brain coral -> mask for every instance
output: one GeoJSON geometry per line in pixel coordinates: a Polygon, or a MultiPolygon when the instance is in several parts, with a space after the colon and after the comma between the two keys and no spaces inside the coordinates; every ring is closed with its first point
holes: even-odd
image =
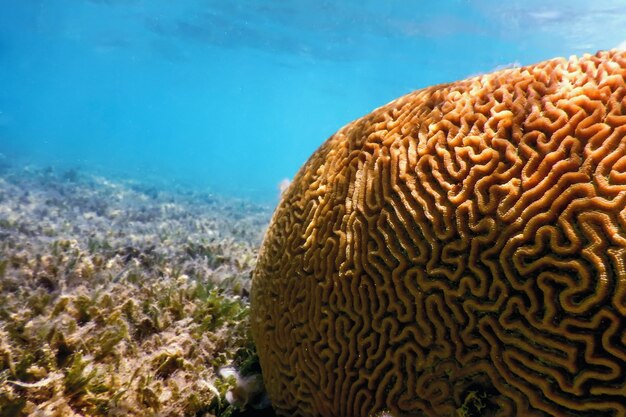
{"type": "Polygon", "coordinates": [[[367,416],[387,410],[393,416],[626,416],[626,53],[612,51],[568,60],[557,59],[420,90],[400,98],[343,128],[325,142],[302,167],[277,208],[260,253],[252,290],[252,328],[269,394],[279,414],[287,416],[367,416]]]}

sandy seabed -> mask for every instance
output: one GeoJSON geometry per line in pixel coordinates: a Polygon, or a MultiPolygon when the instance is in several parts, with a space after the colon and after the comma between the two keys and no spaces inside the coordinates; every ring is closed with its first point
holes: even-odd
{"type": "Polygon", "coordinates": [[[200,192],[143,185],[136,182],[108,179],[79,171],[3,165],[0,169],[0,416],[124,416],[225,415],[265,405],[258,366],[246,325],[250,277],[262,236],[271,216],[271,208],[200,192]]]}

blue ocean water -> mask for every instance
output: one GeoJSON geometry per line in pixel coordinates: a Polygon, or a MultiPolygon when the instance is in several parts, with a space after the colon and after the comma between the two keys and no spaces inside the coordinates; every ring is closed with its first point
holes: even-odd
{"type": "Polygon", "coordinates": [[[399,96],[428,85],[451,81],[505,66],[530,64],[545,59],[617,47],[626,40],[626,3],[622,0],[577,1],[425,0],[292,0],[0,0],[0,153],[4,159],[63,169],[76,169],[148,180],[155,179],[263,201],[276,201],[278,183],[285,178],[291,178],[306,159],[326,138],[346,123],[399,96]]]}

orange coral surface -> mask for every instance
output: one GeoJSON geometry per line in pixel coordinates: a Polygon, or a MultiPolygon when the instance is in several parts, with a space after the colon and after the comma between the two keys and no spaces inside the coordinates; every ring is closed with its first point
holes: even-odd
{"type": "Polygon", "coordinates": [[[420,90],[400,98],[343,128],[325,142],[300,170],[276,211],[261,251],[252,287],[252,327],[269,395],[281,415],[357,417],[388,410],[394,416],[626,416],[626,53],[613,51],[580,58],[557,59],[420,90]]]}

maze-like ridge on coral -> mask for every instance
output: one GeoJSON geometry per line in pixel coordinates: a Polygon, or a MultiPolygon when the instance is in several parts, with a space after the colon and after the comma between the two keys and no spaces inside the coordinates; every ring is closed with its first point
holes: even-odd
{"type": "Polygon", "coordinates": [[[252,327],[268,391],[276,409],[282,415],[354,417],[388,410],[394,415],[441,417],[454,415],[509,416],[626,416],[626,52],[605,52],[581,58],[558,59],[420,90],[399,99],[350,124],[328,139],[300,170],[275,213],[260,254],[252,289],[252,327]]]}

